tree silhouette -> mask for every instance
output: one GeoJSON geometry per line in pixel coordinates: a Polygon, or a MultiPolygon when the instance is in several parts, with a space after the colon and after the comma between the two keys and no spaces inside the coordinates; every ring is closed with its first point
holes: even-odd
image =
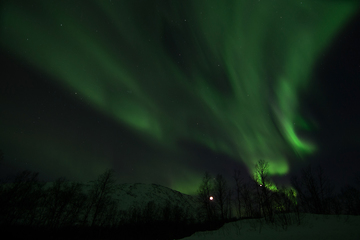
{"type": "Polygon", "coordinates": [[[38,173],[33,173],[29,171],[23,171],[16,176],[14,182],[4,189],[2,193],[2,205],[0,206],[1,210],[1,223],[9,225],[25,224],[26,225],[34,225],[38,223],[36,217],[40,206],[44,183],[40,182],[38,179],[38,173]]]}
{"type": "Polygon", "coordinates": [[[225,178],[220,174],[217,174],[214,184],[214,195],[215,199],[214,201],[219,211],[221,220],[224,221],[227,216],[229,195],[229,188],[225,178]]]}
{"type": "Polygon", "coordinates": [[[241,196],[243,181],[243,177],[242,179],[240,170],[234,170],[234,173],[233,178],[235,182],[235,199],[237,208],[238,216],[240,219],[241,217],[241,201],[242,203],[241,196]]]}
{"type": "Polygon", "coordinates": [[[332,197],[333,187],[329,180],[325,175],[323,170],[319,165],[314,172],[314,171],[310,164],[307,168],[302,169],[301,173],[301,177],[300,181],[295,175],[291,180],[292,184],[298,193],[300,199],[305,211],[318,214],[325,214],[330,213],[329,202],[330,198],[332,197]]]}
{"type": "Polygon", "coordinates": [[[210,197],[213,190],[213,184],[211,175],[207,172],[206,172],[204,176],[201,184],[198,190],[198,200],[201,206],[201,211],[205,212],[206,218],[208,220],[213,220],[214,216],[214,210],[213,205],[211,202],[210,197]]]}
{"type": "Polygon", "coordinates": [[[254,180],[256,181],[256,187],[259,203],[259,209],[260,211],[264,216],[267,221],[273,221],[272,196],[272,192],[269,190],[271,189],[275,190],[276,187],[274,185],[271,181],[269,175],[269,164],[267,161],[263,160],[259,160],[259,161],[255,166],[254,180]]]}
{"type": "Polygon", "coordinates": [[[101,223],[100,218],[106,213],[107,207],[111,205],[112,199],[111,194],[115,191],[115,187],[114,170],[107,170],[99,176],[97,180],[93,182],[92,187],[89,194],[88,203],[86,207],[85,215],[83,221],[84,224],[87,224],[89,217],[90,219],[90,226],[94,226],[101,223]]]}

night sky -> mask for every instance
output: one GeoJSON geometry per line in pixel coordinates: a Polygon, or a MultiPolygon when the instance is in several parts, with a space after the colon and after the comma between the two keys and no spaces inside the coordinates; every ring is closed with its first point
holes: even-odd
{"type": "Polygon", "coordinates": [[[4,160],[0,165],[2,177],[25,169],[38,172],[46,181],[62,177],[77,181],[93,180],[108,168],[114,168],[118,182],[157,183],[185,193],[195,193],[205,172],[226,174],[230,178],[235,168],[252,174],[256,162],[261,159],[269,161],[271,174],[280,182],[287,183],[289,176],[310,164],[320,164],[335,182],[349,182],[360,166],[360,14],[358,1],[292,0],[128,0],[42,0],[7,0],[0,2],[0,53],[1,57],[0,90],[0,148],[4,153],[4,160]]]}

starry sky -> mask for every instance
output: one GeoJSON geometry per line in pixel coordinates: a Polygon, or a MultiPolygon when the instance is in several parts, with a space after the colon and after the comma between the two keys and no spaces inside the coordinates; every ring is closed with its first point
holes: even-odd
{"type": "Polygon", "coordinates": [[[51,180],[62,177],[77,181],[91,181],[108,168],[114,168],[118,182],[157,183],[185,193],[195,193],[205,172],[230,176],[235,168],[252,175],[256,161],[262,159],[270,162],[270,174],[280,182],[286,183],[288,178],[310,163],[314,165],[321,164],[328,174],[337,182],[351,181],[351,176],[358,171],[360,154],[359,99],[360,81],[360,14],[358,1],[346,0],[220,0],[176,0],[172,1],[154,0],[78,0],[46,1],[7,0],[0,2],[0,53],[1,57],[0,110],[0,148],[4,153],[4,160],[0,165],[1,176],[25,169],[38,172],[44,179],[51,180]]]}

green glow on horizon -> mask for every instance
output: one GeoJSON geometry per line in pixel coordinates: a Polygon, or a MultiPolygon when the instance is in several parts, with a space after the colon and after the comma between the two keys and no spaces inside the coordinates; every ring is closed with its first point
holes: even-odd
{"type": "MultiPolygon", "coordinates": [[[[69,8],[67,1],[56,4],[48,1],[35,1],[38,5],[37,11],[28,11],[11,1],[5,2],[2,12],[1,47],[8,49],[16,56],[52,77],[55,84],[60,84],[65,91],[76,92],[89,102],[93,108],[143,136],[146,141],[161,148],[174,150],[175,155],[182,150],[177,146],[178,139],[184,139],[217,152],[225,154],[238,161],[244,161],[251,172],[258,159],[268,159],[271,164],[270,174],[286,174],[289,170],[287,154],[291,151],[301,158],[316,151],[316,143],[301,138],[298,134],[298,126],[311,132],[305,116],[301,116],[299,96],[307,87],[311,78],[312,70],[321,53],[325,51],[341,28],[355,12],[359,4],[354,1],[291,1],[287,0],[261,1],[250,1],[246,0],[174,2],[172,6],[160,7],[145,1],[142,9],[128,1],[98,1],[84,7],[75,5],[69,8]],[[164,45],[165,38],[173,34],[174,41],[170,52],[164,45]],[[297,119],[302,119],[300,126],[294,124],[297,119]]],[[[192,192],[199,186],[191,182],[202,178],[195,173],[187,180],[169,178],[174,189],[184,192],[192,192]]]]}
{"type": "MultiPolygon", "coordinates": [[[[171,183],[171,188],[182,193],[188,194],[191,195],[196,195],[200,185],[201,185],[202,179],[201,177],[198,177],[203,175],[203,173],[196,173],[192,171],[189,169],[183,169],[185,170],[181,170],[181,177],[176,177],[174,181],[172,182],[171,183]]],[[[173,177],[174,176],[169,176],[169,178],[173,177]]]]}
{"type": "MultiPolygon", "coordinates": [[[[272,175],[274,175],[273,171],[277,169],[278,167],[273,164],[269,164],[269,161],[260,160],[256,165],[255,165],[253,173],[254,172],[253,178],[256,182],[256,183],[262,187],[264,187],[273,192],[279,192],[285,194],[286,197],[295,204],[297,204],[297,202],[296,198],[297,194],[296,190],[292,187],[288,187],[279,189],[275,183],[274,183],[270,177],[272,175]]],[[[277,209],[280,210],[282,209],[277,209]]]]}

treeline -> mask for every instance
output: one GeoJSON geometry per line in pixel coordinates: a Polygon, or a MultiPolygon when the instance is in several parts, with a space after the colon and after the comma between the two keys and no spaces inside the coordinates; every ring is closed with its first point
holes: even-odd
{"type": "Polygon", "coordinates": [[[359,215],[360,213],[360,179],[357,179],[354,186],[349,185],[342,187],[340,193],[335,193],[334,189],[334,185],[324,172],[321,166],[314,168],[311,166],[304,168],[299,176],[292,176],[291,181],[292,187],[277,186],[271,179],[269,175],[269,163],[261,159],[255,166],[255,171],[253,176],[246,179],[239,171],[234,171],[232,178],[232,183],[219,174],[213,178],[209,173],[205,173],[202,183],[198,190],[198,200],[201,205],[202,218],[211,221],[220,221],[224,222],[236,219],[245,218],[264,218],[266,222],[279,224],[285,228],[292,223],[300,224],[302,219],[301,213],[359,215]]]}
{"type": "Polygon", "coordinates": [[[50,184],[38,180],[38,173],[24,171],[17,175],[12,182],[0,185],[0,225],[2,229],[2,234],[11,234],[12,238],[35,236],[40,239],[56,238],[96,239],[143,239],[169,239],[182,238],[190,235],[196,231],[207,228],[204,224],[195,221],[192,214],[187,210],[173,204],[168,201],[161,205],[151,201],[142,207],[132,206],[126,211],[119,209],[119,201],[113,197],[116,190],[116,186],[113,170],[107,170],[88,186],[80,183],[69,182],[61,178],[50,184]]]}
{"type": "MultiPolygon", "coordinates": [[[[284,187],[280,188],[275,185],[271,180],[268,171],[269,165],[267,161],[260,160],[255,167],[255,172],[253,177],[245,178],[240,171],[234,171],[232,178],[233,184],[229,183],[220,173],[214,179],[209,173],[205,173],[202,183],[198,191],[198,199],[201,204],[202,218],[211,221],[218,221],[225,222],[242,218],[260,218],[264,217],[268,222],[274,222],[275,218],[284,222],[295,221],[296,218],[284,215],[283,213],[299,213],[299,206],[296,199],[296,193],[293,189],[289,189],[284,187]]],[[[298,221],[300,221],[300,216],[298,215],[298,221]]]]}
{"type": "Polygon", "coordinates": [[[214,177],[206,172],[204,176],[196,197],[197,203],[191,208],[184,208],[169,201],[161,204],[151,201],[141,207],[134,205],[126,210],[121,209],[121,199],[114,198],[117,188],[113,170],[107,170],[88,185],[66,181],[62,177],[51,183],[42,182],[38,178],[39,174],[28,171],[21,172],[9,183],[0,184],[0,225],[2,234],[11,234],[12,238],[19,238],[32,236],[42,239],[54,238],[59,239],[119,239],[174,239],[186,237],[198,231],[218,229],[226,222],[240,219],[251,218],[264,219],[267,223],[278,224],[284,228],[291,224],[300,224],[302,219],[302,213],[360,215],[360,179],[354,182],[354,186],[348,185],[342,188],[339,193],[334,193],[334,186],[321,167],[314,168],[310,166],[302,170],[300,175],[291,177],[292,188],[278,186],[272,182],[269,173],[269,163],[261,159],[255,166],[255,171],[253,177],[246,177],[239,171],[234,171],[231,181],[219,174],[214,177]]]}

